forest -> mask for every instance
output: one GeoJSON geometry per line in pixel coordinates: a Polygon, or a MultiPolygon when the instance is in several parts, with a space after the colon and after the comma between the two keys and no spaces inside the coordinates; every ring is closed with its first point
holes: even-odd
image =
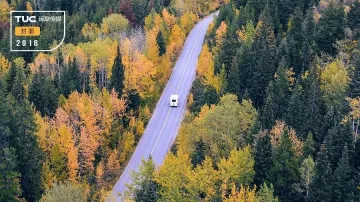
{"type": "MultiPolygon", "coordinates": [[[[70,0],[0,0],[0,201],[104,201],[125,167],[144,131],[189,32],[198,20],[218,9],[218,15],[207,31],[206,39],[198,61],[197,73],[188,101],[188,109],[175,143],[162,165],[158,167],[150,160],[144,160],[139,172],[133,172],[133,180],[123,198],[130,201],[242,201],[246,202],[305,201],[360,201],[360,143],[359,139],[360,109],[360,6],[359,0],[174,0],[70,0]],[[64,44],[58,50],[48,53],[14,53],[9,51],[9,11],[14,10],[65,10],[67,14],[67,37],[64,44]]],[[[41,39],[48,44],[55,43],[45,32],[41,39]]]]}
{"type": "Polygon", "coordinates": [[[140,171],[133,173],[133,183],[128,185],[129,191],[124,197],[136,201],[239,201],[244,202],[307,201],[311,202],[348,201],[360,201],[360,143],[359,139],[360,107],[360,2],[356,0],[343,1],[333,0],[233,0],[226,4],[221,5],[218,16],[207,30],[206,40],[199,58],[196,77],[188,101],[188,110],[175,144],[162,165],[156,167],[151,159],[143,161],[140,171]]]}
{"type": "MultiPolygon", "coordinates": [[[[79,0],[0,0],[0,201],[104,201],[120,176],[142,135],[184,43],[186,36],[198,20],[219,8],[223,1],[198,1],[128,0],[83,1],[79,0]],[[67,16],[66,37],[65,42],[60,48],[52,52],[30,53],[18,53],[9,51],[9,14],[11,10],[65,10],[67,16]]],[[[43,28],[40,41],[50,45],[57,43],[50,37],[54,28],[50,26],[43,28]]]]}

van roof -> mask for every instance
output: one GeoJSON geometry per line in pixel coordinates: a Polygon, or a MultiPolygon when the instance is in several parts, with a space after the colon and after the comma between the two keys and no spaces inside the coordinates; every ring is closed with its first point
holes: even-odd
{"type": "Polygon", "coordinates": [[[171,95],[171,99],[177,99],[178,97],[178,95],[171,95]]]}

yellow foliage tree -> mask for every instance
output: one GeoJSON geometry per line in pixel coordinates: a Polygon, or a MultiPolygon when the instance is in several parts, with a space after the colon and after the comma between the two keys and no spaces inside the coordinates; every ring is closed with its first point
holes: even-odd
{"type": "Polygon", "coordinates": [[[155,28],[152,29],[146,32],[146,41],[145,50],[145,54],[147,57],[148,58],[156,64],[160,63],[159,62],[160,57],[159,56],[159,47],[157,43],[157,36],[159,32],[159,29],[155,27],[155,28]]]}
{"type": "Polygon", "coordinates": [[[224,36],[227,30],[227,26],[225,22],[223,20],[220,25],[216,31],[215,41],[216,43],[216,47],[213,49],[215,53],[217,53],[221,47],[223,39],[224,36]]]}
{"type": "Polygon", "coordinates": [[[6,73],[10,66],[10,62],[0,53],[0,74],[5,73],[6,73]]]}
{"type": "Polygon", "coordinates": [[[70,128],[64,124],[60,124],[58,128],[56,129],[58,134],[57,136],[58,138],[56,140],[58,144],[59,144],[62,151],[63,152],[67,155],[68,162],[69,175],[69,179],[73,181],[76,181],[78,171],[79,167],[78,160],[78,148],[75,147],[75,143],[73,139],[73,134],[71,128],[70,128]]]}
{"type": "Polygon", "coordinates": [[[223,84],[222,84],[220,76],[216,75],[214,75],[214,65],[213,56],[210,50],[209,49],[207,44],[205,44],[200,54],[198,61],[197,71],[198,75],[202,78],[204,84],[213,86],[216,90],[219,93],[221,89],[223,84]]]}
{"type": "Polygon", "coordinates": [[[48,139],[49,129],[50,131],[50,125],[48,121],[41,117],[40,113],[38,112],[34,112],[35,122],[38,127],[38,129],[36,133],[34,134],[38,137],[38,141],[40,146],[42,150],[48,152],[50,151],[48,139]]]}
{"type": "Polygon", "coordinates": [[[196,15],[192,13],[188,12],[187,12],[183,14],[180,19],[180,25],[185,32],[185,34],[189,33],[193,27],[195,23],[198,19],[196,15]]]}
{"type": "Polygon", "coordinates": [[[175,25],[174,25],[171,31],[169,39],[169,45],[167,48],[167,53],[171,54],[169,55],[172,61],[175,61],[176,58],[180,52],[183,45],[183,43],[185,39],[185,34],[177,24],[175,25]]]}
{"type": "Polygon", "coordinates": [[[130,89],[136,89],[139,93],[142,98],[146,98],[150,96],[155,89],[155,83],[153,80],[156,74],[156,68],[154,67],[154,63],[150,60],[144,55],[137,51],[136,51],[132,62],[126,63],[124,63],[125,67],[125,88],[130,89]]]}
{"type": "Polygon", "coordinates": [[[100,34],[101,30],[98,26],[97,24],[93,23],[85,23],[82,29],[82,33],[84,37],[89,39],[91,40],[95,40],[98,36],[100,34]]]}
{"type": "Polygon", "coordinates": [[[165,22],[170,29],[172,29],[172,28],[176,23],[176,17],[171,14],[167,11],[168,10],[164,8],[162,12],[162,15],[165,22]]]}
{"type": "Polygon", "coordinates": [[[194,181],[194,177],[193,172],[191,168],[191,164],[189,155],[185,154],[181,151],[178,151],[176,156],[171,153],[169,153],[164,162],[155,173],[155,181],[161,185],[161,193],[163,201],[195,201],[196,196],[189,185],[194,181]]]}
{"type": "Polygon", "coordinates": [[[228,197],[227,197],[223,195],[223,201],[226,202],[255,202],[256,200],[256,188],[255,186],[252,190],[248,187],[240,186],[240,190],[239,191],[233,183],[232,187],[231,192],[228,197]]]}
{"type": "Polygon", "coordinates": [[[346,95],[348,86],[350,82],[350,78],[346,69],[343,63],[342,62],[337,60],[329,64],[322,73],[321,76],[321,89],[324,95],[324,100],[327,107],[335,107],[340,105],[346,95]]]}
{"type": "Polygon", "coordinates": [[[135,141],[134,136],[134,134],[130,132],[125,132],[122,139],[120,143],[121,149],[121,150],[119,159],[120,163],[126,162],[124,161],[131,155],[134,145],[135,141]]]}
{"type": "Polygon", "coordinates": [[[218,171],[214,169],[212,161],[210,158],[206,157],[202,164],[197,166],[194,170],[194,181],[192,181],[191,190],[191,191],[196,192],[194,193],[198,195],[202,194],[205,195],[205,200],[207,201],[211,201],[212,197],[216,196],[216,184],[218,181],[219,177],[219,173],[218,171]]]}
{"type": "Polygon", "coordinates": [[[251,153],[251,149],[249,145],[243,149],[239,150],[232,150],[228,158],[222,158],[218,164],[220,175],[223,181],[226,180],[224,181],[232,182],[239,186],[242,185],[249,185],[252,181],[255,174],[254,167],[254,158],[251,153]]]}
{"type": "Polygon", "coordinates": [[[1,1],[0,2],[0,21],[3,22],[9,22],[10,12],[13,8],[9,5],[7,1],[3,0],[1,1]]]}
{"type": "Polygon", "coordinates": [[[26,10],[31,12],[28,13],[33,14],[32,10],[33,12],[33,10],[32,6],[30,2],[26,2],[26,10]]]}
{"type": "Polygon", "coordinates": [[[129,22],[125,17],[120,14],[115,13],[103,18],[102,22],[101,27],[102,32],[106,35],[110,35],[119,34],[122,32],[126,31],[130,26],[129,22]]]}

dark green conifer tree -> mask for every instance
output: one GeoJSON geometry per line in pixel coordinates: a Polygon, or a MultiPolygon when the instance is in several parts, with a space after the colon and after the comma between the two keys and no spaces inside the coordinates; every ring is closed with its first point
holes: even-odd
{"type": "Polygon", "coordinates": [[[305,106],[304,110],[305,116],[305,132],[311,132],[314,136],[315,141],[318,145],[322,143],[324,136],[323,127],[323,119],[324,121],[323,112],[323,102],[321,98],[320,85],[320,80],[316,63],[315,61],[311,66],[308,77],[305,82],[304,94],[305,94],[305,106]]]}
{"type": "MultiPolygon", "coordinates": [[[[236,65],[237,69],[238,78],[233,78],[237,80],[238,84],[238,86],[234,86],[235,90],[234,91],[237,95],[239,99],[243,98],[245,93],[250,86],[249,84],[252,78],[253,78],[252,65],[252,58],[251,47],[246,46],[242,46],[237,53],[237,54],[234,60],[235,61],[234,65],[235,67],[236,65]]],[[[230,81],[229,84],[230,86],[230,81]]]]}
{"type": "Polygon", "coordinates": [[[260,137],[256,143],[255,149],[254,160],[255,160],[254,165],[255,176],[254,177],[254,184],[258,185],[259,186],[264,183],[268,178],[269,180],[269,172],[272,166],[273,161],[272,160],[272,147],[269,134],[260,137]]]}
{"type": "Polygon", "coordinates": [[[133,173],[132,177],[134,184],[130,185],[133,196],[134,201],[140,201],[155,202],[159,200],[160,198],[160,185],[153,179],[154,173],[156,168],[153,162],[151,156],[147,161],[143,160],[142,159],[142,164],[139,169],[140,171],[137,173],[133,173]]]}
{"type": "Polygon", "coordinates": [[[239,46],[240,46],[237,33],[237,25],[234,21],[227,30],[218,56],[218,60],[216,60],[215,69],[216,73],[220,72],[221,69],[224,64],[224,66],[227,74],[228,76],[231,72],[231,68],[239,46]]]}
{"type": "Polygon", "coordinates": [[[303,157],[306,158],[309,156],[314,157],[316,149],[315,148],[315,144],[314,142],[312,133],[310,132],[307,136],[305,142],[304,141],[303,152],[303,157]]]}
{"type": "Polygon", "coordinates": [[[25,83],[25,76],[22,70],[23,69],[17,68],[16,73],[15,79],[10,92],[14,97],[17,101],[25,99],[25,91],[24,87],[25,83]]]}
{"type": "Polygon", "coordinates": [[[74,58],[73,62],[69,61],[68,66],[64,68],[64,71],[61,77],[60,84],[61,84],[62,94],[67,97],[72,93],[70,92],[76,91],[81,92],[82,88],[81,83],[81,78],[80,71],[77,65],[76,59],[74,58]]]}
{"type": "Polygon", "coordinates": [[[295,129],[296,132],[298,137],[303,137],[307,134],[304,134],[304,129],[305,115],[304,111],[305,107],[305,103],[304,92],[301,83],[301,77],[298,77],[297,81],[289,102],[289,106],[287,110],[287,114],[285,116],[285,122],[286,122],[288,126],[290,126],[295,129]]]}
{"type": "Polygon", "coordinates": [[[344,30],[346,25],[346,21],[344,8],[342,4],[337,4],[333,2],[330,2],[330,5],[326,8],[321,17],[317,26],[317,30],[315,38],[316,43],[318,50],[329,54],[333,56],[336,55],[336,49],[333,45],[336,41],[344,38],[345,34],[344,30]]]}
{"type": "Polygon", "coordinates": [[[40,112],[42,116],[48,116],[52,117],[55,113],[58,106],[58,94],[53,81],[52,81],[50,77],[46,76],[42,71],[42,70],[41,66],[39,72],[35,73],[35,74],[29,89],[29,101],[33,103],[36,109],[40,112]]]}
{"type": "Polygon", "coordinates": [[[18,168],[21,175],[20,183],[23,191],[22,195],[26,200],[31,202],[38,201],[41,196],[41,165],[43,154],[39,146],[35,133],[37,129],[34,118],[33,110],[30,104],[27,100],[22,100],[16,101],[11,94],[8,98],[8,102],[11,103],[10,108],[11,113],[10,118],[9,128],[12,134],[9,139],[11,148],[12,147],[15,149],[18,160],[18,168]]]}
{"type": "Polygon", "coordinates": [[[349,126],[347,125],[337,124],[330,129],[327,134],[324,141],[325,144],[327,149],[328,158],[333,170],[334,170],[342,155],[343,148],[347,145],[348,151],[351,154],[353,154],[353,137],[349,126]]]}
{"type": "Polygon", "coordinates": [[[18,71],[16,66],[15,65],[11,65],[10,68],[5,76],[5,80],[4,84],[5,92],[6,94],[10,92],[15,81],[16,75],[17,75],[17,71],[18,71]]]}
{"type": "Polygon", "coordinates": [[[350,11],[347,16],[348,24],[349,26],[353,31],[356,37],[360,37],[360,2],[358,1],[356,1],[351,5],[350,10],[350,11]]]}
{"type": "Polygon", "coordinates": [[[274,185],[275,193],[279,197],[280,201],[294,201],[296,197],[294,194],[293,185],[294,183],[298,182],[300,178],[298,162],[299,160],[295,155],[295,151],[292,145],[287,129],[285,129],[284,133],[280,141],[280,144],[276,146],[273,155],[273,164],[270,170],[269,178],[270,182],[274,185]]]}
{"type": "Polygon", "coordinates": [[[19,201],[21,194],[21,188],[19,183],[20,175],[17,168],[17,161],[16,152],[14,148],[10,146],[10,142],[9,140],[11,136],[11,132],[8,126],[10,122],[9,114],[10,114],[8,105],[6,101],[2,87],[1,82],[0,83],[0,201],[19,201]]]}
{"type": "Polygon", "coordinates": [[[315,163],[316,167],[315,175],[313,180],[310,185],[309,198],[308,196],[307,201],[312,202],[325,202],[332,201],[332,185],[333,173],[330,166],[330,163],[327,156],[327,151],[325,145],[321,145],[320,150],[317,155],[317,158],[315,163]]]}
{"type": "Polygon", "coordinates": [[[353,172],[352,168],[349,161],[349,156],[347,144],[343,149],[342,156],[339,161],[338,166],[335,171],[334,173],[334,177],[332,189],[333,197],[333,201],[354,201],[354,190],[356,190],[356,187],[354,183],[353,172]]]}
{"type": "Polygon", "coordinates": [[[263,106],[265,100],[266,94],[266,89],[273,77],[276,70],[276,65],[274,64],[275,52],[275,39],[270,12],[270,11],[267,5],[260,17],[260,19],[263,23],[258,26],[257,34],[254,40],[251,51],[253,55],[252,59],[252,68],[253,76],[250,80],[248,89],[250,97],[254,104],[256,108],[263,106]]]}
{"type": "Polygon", "coordinates": [[[207,145],[205,143],[201,138],[200,141],[196,142],[195,145],[195,151],[192,153],[191,160],[192,165],[195,167],[203,162],[204,159],[205,161],[205,153],[207,149],[207,145]]]}
{"type": "Polygon", "coordinates": [[[161,56],[166,53],[166,45],[164,37],[161,31],[159,31],[159,32],[156,39],[158,47],[159,47],[159,55],[161,56]]]}
{"type": "Polygon", "coordinates": [[[263,115],[262,116],[262,122],[264,126],[268,129],[272,128],[276,120],[280,120],[283,119],[286,112],[286,110],[283,110],[288,108],[288,102],[290,95],[289,79],[287,74],[287,70],[286,63],[285,59],[283,58],[280,63],[277,72],[276,72],[274,81],[271,81],[268,87],[267,92],[267,96],[263,115]]]}
{"type": "Polygon", "coordinates": [[[116,92],[120,93],[119,94],[119,98],[122,95],[124,87],[124,81],[125,77],[124,72],[124,67],[122,63],[122,59],[119,46],[118,48],[117,46],[117,55],[112,69],[111,84],[111,88],[114,88],[116,92]]]}
{"type": "Polygon", "coordinates": [[[352,62],[354,67],[354,70],[351,75],[350,91],[350,95],[352,98],[359,97],[360,97],[360,51],[358,51],[354,54],[354,58],[352,62]]]}

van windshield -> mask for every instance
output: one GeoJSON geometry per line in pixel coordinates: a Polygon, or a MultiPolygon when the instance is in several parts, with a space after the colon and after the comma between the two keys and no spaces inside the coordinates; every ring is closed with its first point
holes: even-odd
{"type": "Polygon", "coordinates": [[[176,102],[176,100],[174,99],[172,99],[172,102],[176,102]]]}

